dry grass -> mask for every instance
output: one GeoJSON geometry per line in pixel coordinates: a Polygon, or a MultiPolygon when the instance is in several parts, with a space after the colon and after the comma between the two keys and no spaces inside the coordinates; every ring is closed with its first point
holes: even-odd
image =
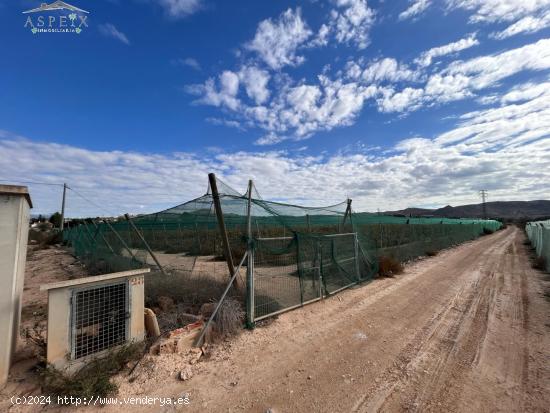
{"type": "Polygon", "coordinates": [[[111,351],[105,358],[98,359],[86,364],[82,369],[71,375],[65,373],[58,370],[51,366],[47,366],[40,369],[40,381],[43,393],[47,395],[56,396],[64,396],[83,397],[90,398],[95,396],[102,397],[110,396],[116,394],[118,390],[117,385],[111,381],[111,377],[124,369],[128,362],[135,360],[143,353],[143,344],[134,344],[111,351]]]}
{"type": "Polygon", "coordinates": [[[532,262],[532,266],[533,268],[538,270],[545,271],[546,269],[546,261],[545,257],[540,256],[542,257],[535,257],[532,262]]]}
{"type": "MultiPolygon", "coordinates": [[[[227,285],[227,280],[221,281],[211,277],[203,276],[190,275],[190,272],[176,271],[164,275],[157,273],[152,273],[145,278],[145,299],[147,307],[158,307],[158,297],[169,297],[177,304],[182,304],[195,307],[207,302],[218,301],[223,293],[227,285]]],[[[240,296],[239,292],[233,288],[229,291],[230,296],[240,296]]]]}
{"type": "Polygon", "coordinates": [[[399,274],[403,272],[403,265],[397,260],[391,257],[385,256],[381,256],[378,260],[378,268],[379,266],[378,274],[383,277],[391,277],[396,274],[399,274]]]}
{"type": "Polygon", "coordinates": [[[222,303],[214,319],[215,325],[215,331],[218,336],[222,338],[232,336],[241,331],[243,327],[245,314],[242,303],[233,298],[226,298],[222,303]]]}

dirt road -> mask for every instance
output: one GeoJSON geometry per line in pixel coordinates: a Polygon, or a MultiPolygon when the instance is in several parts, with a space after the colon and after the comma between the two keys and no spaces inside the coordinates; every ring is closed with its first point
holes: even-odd
{"type": "Polygon", "coordinates": [[[550,304],[543,296],[544,281],[541,274],[531,269],[520,229],[511,228],[441,253],[436,257],[407,266],[405,273],[393,279],[381,279],[296,311],[282,315],[270,325],[242,335],[223,357],[202,364],[202,372],[186,383],[173,382],[154,394],[190,394],[191,404],[182,411],[243,411],[264,412],[270,408],[276,412],[372,412],[376,411],[501,412],[550,411],[550,326],[548,317],[550,304]]]}

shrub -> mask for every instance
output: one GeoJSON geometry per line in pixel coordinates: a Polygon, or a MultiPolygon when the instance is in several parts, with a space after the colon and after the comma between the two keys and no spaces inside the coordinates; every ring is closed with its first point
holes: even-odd
{"type": "Polygon", "coordinates": [[[58,212],[56,212],[50,216],[49,221],[55,228],[60,228],[61,226],[61,214],[58,212]]]}
{"type": "Polygon", "coordinates": [[[135,360],[143,353],[143,343],[125,346],[112,351],[103,358],[94,360],[87,364],[80,370],[73,374],[68,374],[56,369],[51,364],[40,370],[40,381],[44,394],[55,396],[67,396],[91,398],[95,396],[104,397],[117,394],[118,389],[117,385],[111,381],[111,377],[121,371],[130,361],[135,360]]]}
{"type": "Polygon", "coordinates": [[[391,277],[396,274],[399,274],[403,272],[403,267],[401,263],[395,259],[391,257],[385,256],[381,256],[378,260],[379,271],[378,272],[380,276],[387,277],[391,277]]]}
{"type": "Polygon", "coordinates": [[[546,261],[545,257],[539,256],[541,257],[537,257],[533,260],[532,265],[533,268],[538,270],[545,271],[546,269],[546,261]]]}
{"type": "Polygon", "coordinates": [[[494,233],[494,230],[490,229],[491,228],[484,227],[483,230],[483,235],[489,235],[494,233]]]}
{"type": "MultiPolygon", "coordinates": [[[[153,273],[146,277],[145,282],[145,296],[146,306],[153,307],[159,306],[157,300],[160,297],[168,297],[172,299],[175,304],[181,303],[192,306],[199,306],[204,303],[218,301],[226,288],[229,278],[219,280],[209,276],[193,275],[189,272],[177,271],[179,272],[169,272],[165,275],[158,273],[153,273]]],[[[229,292],[230,296],[239,297],[242,301],[244,298],[236,288],[232,288],[229,292]]]]}
{"type": "Polygon", "coordinates": [[[244,322],[245,313],[241,302],[233,298],[226,298],[222,303],[214,319],[215,326],[211,335],[210,334],[210,339],[216,341],[216,340],[235,335],[242,330],[244,322]]]}

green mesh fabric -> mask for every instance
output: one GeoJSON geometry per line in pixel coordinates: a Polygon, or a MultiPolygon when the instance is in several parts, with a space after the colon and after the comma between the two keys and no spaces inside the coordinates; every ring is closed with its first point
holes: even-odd
{"type": "Polygon", "coordinates": [[[546,266],[546,270],[550,273],[550,220],[545,221],[528,222],[525,228],[529,239],[532,245],[535,249],[537,256],[544,258],[544,262],[546,266]]]}
{"type": "MultiPolygon", "coordinates": [[[[248,304],[249,323],[267,316],[302,305],[374,277],[377,272],[378,256],[388,256],[404,261],[476,238],[485,232],[500,229],[500,222],[489,220],[427,218],[411,218],[351,212],[346,202],[325,207],[306,207],[264,200],[252,186],[249,221],[249,202],[248,191],[242,195],[218,179],[218,190],[233,261],[236,267],[248,249],[250,257],[245,266],[248,273],[248,304]]],[[[132,221],[148,245],[152,249],[166,272],[184,273],[191,277],[199,273],[224,281],[230,278],[225,261],[223,245],[215,212],[212,192],[209,186],[206,195],[154,214],[133,217],[132,221]]],[[[112,222],[91,223],[68,229],[64,233],[66,241],[73,247],[75,254],[99,273],[112,272],[144,266],[155,266],[141,238],[126,220],[120,219],[112,222]]]]}

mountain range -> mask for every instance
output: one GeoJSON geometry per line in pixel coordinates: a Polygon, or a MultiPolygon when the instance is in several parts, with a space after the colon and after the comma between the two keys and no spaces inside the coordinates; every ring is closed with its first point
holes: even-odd
{"type": "MultiPolygon", "coordinates": [[[[535,200],[531,201],[498,201],[486,203],[487,215],[488,218],[512,220],[521,220],[525,219],[532,220],[541,219],[550,217],[550,200],[535,200]]],[[[410,208],[397,211],[387,211],[383,214],[394,215],[417,216],[430,216],[452,218],[482,218],[484,217],[482,204],[469,204],[455,207],[448,205],[438,209],[410,208]]]]}

